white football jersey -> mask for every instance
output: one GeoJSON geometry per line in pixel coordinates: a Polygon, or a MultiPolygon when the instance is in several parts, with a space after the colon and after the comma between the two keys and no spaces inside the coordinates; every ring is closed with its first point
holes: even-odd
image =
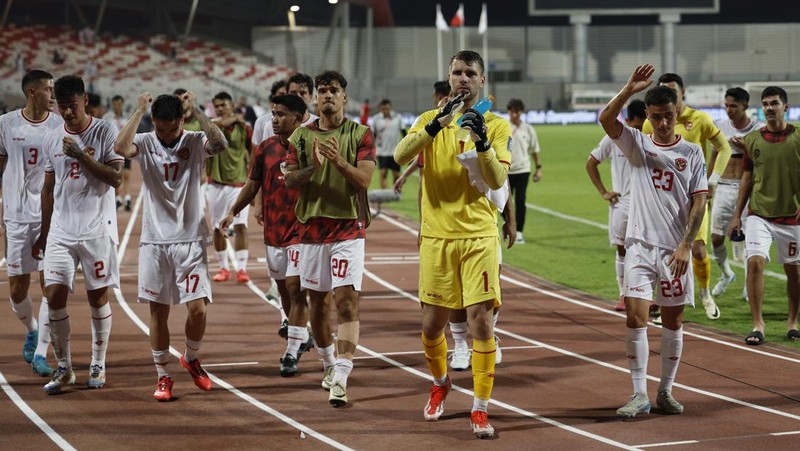
{"type": "Polygon", "coordinates": [[[766,126],[767,125],[759,121],[751,120],[745,128],[739,129],[735,127],[730,119],[723,119],[716,122],[716,124],[721,131],[728,140],[733,155],[743,155],[744,150],[736,145],[732,138],[737,137],[742,137],[752,131],[766,126]]]}
{"type": "Polygon", "coordinates": [[[651,135],[645,135],[633,128],[623,126],[623,131],[614,141],[627,158],[630,166],[630,182],[631,202],[628,225],[626,232],[626,243],[630,240],[636,240],[668,250],[676,250],[687,231],[692,196],[708,191],[704,158],[702,148],[685,140],[680,135],[672,144],[662,145],[654,142],[651,135]]]}
{"type": "Polygon", "coordinates": [[[590,154],[593,159],[598,162],[609,160],[611,165],[612,191],[619,193],[621,197],[628,197],[630,193],[630,168],[626,156],[613,141],[606,135],[592,151],[590,154]]]}
{"type": "Polygon", "coordinates": [[[101,119],[90,118],[90,122],[84,130],[73,134],[64,127],[50,131],[44,138],[45,172],[55,174],[54,206],[49,237],[76,240],[85,240],[108,236],[118,244],[118,235],[114,188],[94,176],[75,159],[67,156],[63,150],[63,137],[73,138],[81,148],[103,164],[121,163],[125,160],[114,152],[114,146],[117,134],[115,126],[101,119]]]}
{"type": "Polygon", "coordinates": [[[29,120],[20,109],[8,113],[0,117],[0,156],[7,157],[2,181],[4,220],[22,223],[39,223],[41,219],[41,191],[44,179],[44,159],[42,153],[42,146],[45,134],[51,130],[62,127],[64,122],[60,116],[49,112],[43,121],[36,122],[29,120]]]}
{"type": "Polygon", "coordinates": [[[207,237],[210,232],[205,219],[203,199],[200,182],[204,161],[208,155],[205,145],[207,141],[204,132],[184,131],[173,148],[167,147],[159,140],[154,132],[136,134],[133,143],[139,152],[133,158],[139,162],[143,177],[143,208],[141,242],[145,243],[162,244],[198,241],[207,237]]]}

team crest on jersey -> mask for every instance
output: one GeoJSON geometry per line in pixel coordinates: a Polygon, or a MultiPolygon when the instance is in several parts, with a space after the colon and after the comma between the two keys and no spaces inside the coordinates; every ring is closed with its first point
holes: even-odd
{"type": "Polygon", "coordinates": [[[686,131],[689,131],[693,129],[694,125],[694,123],[690,121],[688,121],[684,123],[684,127],[686,131]]]}
{"type": "Polygon", "coordinates": [[[686,169],[687,165],[688,164],[686,159],[682,158],[678,158],[675,160],[675,164],[678,171],[682,171],[686,169]]]}
{"type": "Polygon", "coordinates": [[[180,158],[185,160],[189,158],[189,149],[186,147],[182,147],[184,148],[179,149],[176,153],[180,158]]]}

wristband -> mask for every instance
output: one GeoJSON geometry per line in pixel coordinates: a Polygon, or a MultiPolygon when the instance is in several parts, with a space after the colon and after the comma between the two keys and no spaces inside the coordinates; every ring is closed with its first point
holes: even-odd
{"type": "Polygon", "coordinates": [[[489,142],[487,141],[489,140],[483,140],[475,142],[475,147],[477,152],[484,152],[486,151],[491,147],[489,142]]]}
{"type": "Polygon", "coordinates": [[[439,133],[438,132],[442,130],[443,127],[437,119],[433,119],[425,126],[425,130],[431,137],[435,137],[435,135],[439,133]]]}
{"type": "Polygon", "coordinates": [[[542,168],[542,165],[538,164],[537,163],[536,168],[538,170],[542,168]]]}

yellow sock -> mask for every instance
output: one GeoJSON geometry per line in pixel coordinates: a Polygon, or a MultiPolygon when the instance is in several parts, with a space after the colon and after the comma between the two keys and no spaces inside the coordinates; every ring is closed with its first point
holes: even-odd
{"type": "Polygon", "coordinates": [[[486,340],[473,339],[472,367],[474,391],[475,397],[485,400],[490,399],[493,387],[495,366],[495,362],[496,344],[494,338],[486,340]]]}
{"type": "Polygon", "coordinates": [[[432,340],[428,339],[423,332],[422,337],[425,357],[427,364],[432,376],[437,380],[443,380],[447,374],[447,342],[443,333],[440,337],[432,340]]]}
{"type": "Polygon", "coordinates": [[[711,260],[707,254],[703,260],[699,260],[693,257],[693,271],[696,278],[699,284],[699,288],[704,289],[708,289],[710,285],[711,265],[711,260]]]}

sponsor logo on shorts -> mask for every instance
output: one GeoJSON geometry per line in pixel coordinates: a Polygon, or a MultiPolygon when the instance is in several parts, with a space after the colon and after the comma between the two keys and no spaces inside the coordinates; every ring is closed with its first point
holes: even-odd
{"type": "Polygon", "coordinates": [[[25,141],[25,138],[23,137],[13,137],[12,140],[15,141],[25,141]]]}
{"type": "Polygon", "coordinates": [[[644,288],[640,287],[630,287],[629,290],[639,293],[644,293],[644,288]]]}
{"type": "Polygon", "coordinates": [[[306,278],[303,278],[303,280],[307,283],[311,285],[319,285],[320,282],[318,280],[306,278]]]}
{"type": "Polygon", "coordinates": [[[8,267],[16,269],[21,267],[21,265],[17,263],[8,263],[8,267]]]}
{"type": "Polygon", "coordinates": [[[686,159],[682,158],[678,158],[675,160],[675,164],[678,171],[682,171],[686,169],[687,165],[688,164],[686,159]]]}
{"type": "Polygon", "coordinates": [[[425,293],[426,297],[438,300],[442,300],[443,298],[443,296],[442,295],[438,293],[427,292],[425,293]]]}
{"type": "Polygon", "coordinates": [[[159,291],[155,291],[147,288],[142,287],[142,291],[147,294],[152,296],[157,297],[161,294],[160,293],[159,291]]]}
{"type": "Polygon", "coordinates": [[[49,272],[50,274],[62,277],[66,275],[63,272],[55,270],[49,270],[49,272]]]}

